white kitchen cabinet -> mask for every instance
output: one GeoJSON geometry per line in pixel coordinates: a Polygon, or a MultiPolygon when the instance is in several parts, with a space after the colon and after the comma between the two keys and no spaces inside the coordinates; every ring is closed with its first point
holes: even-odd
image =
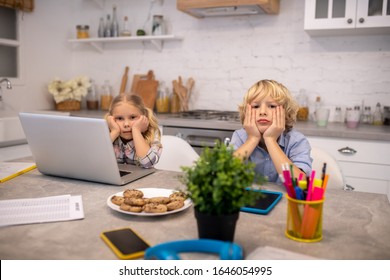
{"type": "Polygon", "coordinates": [[[315,146],[323,149],[331,154],[338,161],[346,180],[347,186],[351,187],[356,191],[376,193],[386,194],[390,200],[390,143],[385,141],[380,141],[356,140],[336,138],[316,137],[308,137],[311,146],[315,146]]]}
{"type": "Polygon", "coordinates": [[[105,44],[113,44],[121,42],[150,42],[155,46],[158,51],[161,51],[163,46],[163,42],[166,41],[182,40],[182,38],[174,35],[160,35],[158,36],[155,35],[151,36],[141,36],[121,37],[99,38],[72,39],[69,40],[70,43],[75,44],[87,44],[91,46],[97,50],[97,51],[103,53],[105,44]]]}
{"type": "Polygon", "coordinates": [[[390,0],[305,0],[305,18],[304,29],[311,35],[329,35],[352,34],[371,34],[373,33],[390,34],[390,0]]]}

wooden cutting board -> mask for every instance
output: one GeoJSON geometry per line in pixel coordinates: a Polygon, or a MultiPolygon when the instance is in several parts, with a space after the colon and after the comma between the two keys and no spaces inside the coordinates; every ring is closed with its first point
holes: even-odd
{"type": "Polygon", "coordinates": [[[145,104],[145,106],[153,110],[155,105],[155,103],[157,96],[157,91],[159,83],[155,78],[152,70],[151,70],[145,75],[134,75],[132,87],[132,93],[140,96],[143,100],[145,104]]]}

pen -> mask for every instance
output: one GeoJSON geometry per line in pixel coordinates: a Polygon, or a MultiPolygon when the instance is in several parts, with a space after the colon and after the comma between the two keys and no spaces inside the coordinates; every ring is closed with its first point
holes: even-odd
{"type": "Polygon", "coordinates": [[[290,174],[288,170],[288,164],[286,164],[286,166],[282,164],[283,175],[284,175],[285,180],[284,184],[287,192],[290,197],[295,199],[296,197],[290,174]]]}
{"type": "Polygon", "coordinates": [[[329,176],[327,173],[324,178],[324,180],[322,184],[322,188],[324,189],[324,193],[325,192],[329,178],[329,176]]]}
{"type": "Polygon", "coordinates": [[[313,185],[315,176],[315,170],[312,170],[309,183],[308,185],[307,198],[306,200],[309,201],[311,200],[312,192],[313,185]]]}
{"type": "Polygon", "coordinates": [[[296,199],[300,200],[304,200],[304,195],[303,190],[299,187],[297,186],[293,189],[295,190],[296,198],[296,199]]]}
{"type": "Polygon", "coordinates": [[[328,163],[324,162],[322,170],[322,174],[321,179],[324,183],[325,176],[326,174],[326,170],[327,164],[328,163]]]}
{"type": "Polygon", "coordinates": [[[294,165],[290,164],[290,172],[292,180],[292,184],[294,188],[296,188],[294,187],[298,184],[296,184],[294,175],[293,170],[293,166],[294,165]]]}

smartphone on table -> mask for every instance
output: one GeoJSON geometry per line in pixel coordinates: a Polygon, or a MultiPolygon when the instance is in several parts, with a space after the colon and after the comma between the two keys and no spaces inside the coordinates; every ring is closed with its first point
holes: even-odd
{"type": "Polygon", "coordinates": [[[240,209],[241,211],[246,212],[265,215],[269,213],[276,205],[281,199],[283,195],[283,193],[275,191],[261,190],[252,189],[248,189],[247,191],[251,191],[260,192],[261,196],[256,200],[254,204],[245,206],[240,209]]]}
{"type": "Polygon", "coordinates": [[[106,243],[120,259],[135,259],[143,257],[146,249],[150,247],[150,244],[147,242],[134,231],[128,227],[119,229],[108,231],[101,233],[101,237],[106,243]]]}

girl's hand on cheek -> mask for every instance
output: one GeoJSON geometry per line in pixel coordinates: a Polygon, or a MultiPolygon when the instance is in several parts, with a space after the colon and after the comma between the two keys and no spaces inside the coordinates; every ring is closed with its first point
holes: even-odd
{"type": "Polygon", "coordinates": [[[147,131],[149,125],[149,121],[147,117],[143,115],[142,115],[133,123],[132,130],[137,129],[142,133],[146,131],[147,131]]]}
{"type": "Polygon", "coordinates": [[[120,132],[120,126],[116,122],[114,117],[110,115],[111,116],[107,116],[109,117],[107,118],[110,131],[115,132],[120,132]]]}

